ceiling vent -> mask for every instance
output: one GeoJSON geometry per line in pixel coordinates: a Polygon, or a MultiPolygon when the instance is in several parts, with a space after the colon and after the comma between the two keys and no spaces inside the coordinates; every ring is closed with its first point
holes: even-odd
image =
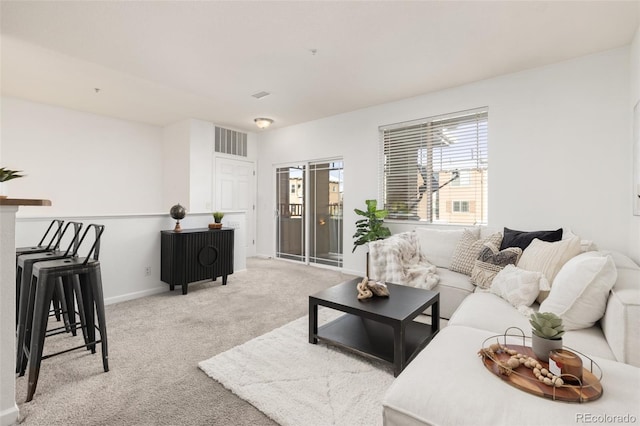
{"type": "Polygon", "coordinates": [[[261,91],[261,92],[256,93],[251,96],[255,98],[257,99],[260,99],[270,95],[270,93],[265,91],[261,91]]]}
{"type": "Polygon", "coordinates": [[[242,132],[235,131],[215,126],[215,152],[239,156],[247,157],[247,134],[242,132]]]}

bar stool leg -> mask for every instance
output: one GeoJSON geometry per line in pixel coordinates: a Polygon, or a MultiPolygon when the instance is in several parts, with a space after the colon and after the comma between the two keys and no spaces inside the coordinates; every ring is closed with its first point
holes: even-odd
{"type": "Polygon", "coordinates": [[[106,318],[104,306],[103,291],[101,277],[100,267],[98,266],[89,273],[89,279],[91,283],[92,291],[94,298],[96,310],[96,314],[98,319],[98,324],[101,343],[103,366],[105,372],[109,372],[108,359],[108,348],[107,335],[106,318]]]}
{"type": "MultiPolygon", "coordinates": [[[[34,307],[36,294],[36,288],[38,284],[38,276],[30,276],[28,281],[22,281],[28,283],[27,288],[22,289],[26,292],[27,299],[26,303],[27,303],[25,320],[24,325],[24,335],[22,339],[22,349],[20,353],[19,372],[20,377],[24,376],[28,360],[27,352],[30,348],[33,324],[34,307]]],[[[48,316],[48,304],[47,306],[47,318],[48,316]]]]}
{"type": "Polygon", "coordinates": [[[25,277],[25,272],[22,267],[18,267],[16,280],[20,288],[20,295],[17,300],[18,304],[16,334],[16,373],[20,372],[22,361],[22,357],[24,345],[26,328],[26,324],[28,316],[27,314],[29,301],[29,281],[25,281],[30,277],[25,277]]]}
{"type": "Polygon", "coordinates": [[[33,328],[32,330],[28,364],[29,369],[26,402],[32,401],[37,385],[41,360],[48,321],[48,309],[53,297],[55,283],[55,279],[49,279],[47,272],[42,272],[39,277],[40,284],[36,286],[36,294],[34,306],[33,328]]]}
{"type": "Polygon", "coordinates": [[[88,349],[90,349],[92,354],[96,353],[95,344],[95,319],[94,300],[93,293],[89,279],[88,274],[80,274],[79,277],[82,297],[83,299],[84,312],[86,324],[87,337],[89,342],[88,349]]]}
{"type": "Polygon", "coordinates": [[[19,319],[20,299],[22,280],[22,269],[24,269],[17,264],[16,265],[16,328],[18,327],[19,323],[19,319]]]}
{"type": "Polygon", "coordinates": [[[61,278],[64,296],[67,308],[66,315],[68,322],[69,320],[70,330],[73,336],[77,335],[77,329],[74,292],[72,278],[67,276],[61,278]]]}
{"type": "Polygon", "coordinates": [[[84,305],[80,281],[77,274],[72,276],[73,287],[75,295],[77,302],[78,310],[78,314],[80,318],[81,328],[85,344],[89,344],[89,340],[87,332],[87,322],[84,309],[84,305]]]}
{"type": "Polygon", "coordinates": [[[66,297],[63,285],[63,281],[61,277],[57,277],[54,292],[54,299],[57,298],[58,302],[59,310],[56,311],[58,316],[62,318],[65,327],[65,331],[70,332],[71,328],[68,312],[68,306],[66,297]]]}
{"type": "Polygon", "coordinates": [[[60,310],[61,312],[60,305],[60,300],[59,295],[58,293],[54,291],[53,296],[52,302],[53,308],[53,312],[57,321],[61,321],[60,310]]]}

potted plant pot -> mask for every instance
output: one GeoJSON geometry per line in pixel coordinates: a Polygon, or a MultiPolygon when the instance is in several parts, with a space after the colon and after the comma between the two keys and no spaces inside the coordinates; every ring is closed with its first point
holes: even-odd
{"type": "Polygon", "coordinates": [[[563,341],[562,338],[556,339],[549,339],[540,337],[535,334],[532,334],[532,349],[538,360],[545,362],[549,362],[549,356],[550,352],[555,350],[562,349],[563,345],[563,341]]]}

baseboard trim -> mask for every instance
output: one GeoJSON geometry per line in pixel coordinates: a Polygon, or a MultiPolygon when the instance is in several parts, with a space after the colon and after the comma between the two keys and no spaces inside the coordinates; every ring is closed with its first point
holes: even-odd
{"type": "Polygon", "coordinates": [[[106,297],[104,301],[105,305],[108,305],[126,301],[140,298],[157,294],[164,292],[169,290],[168,285],[164,286],[158,287],[151,289],[145,290],[107,298],[106,297]]]}
{"type": "Polygon", "coordinates": [[[364,271],[359,271],[347,269],[342,268],[342,273],[350,275],[361,276],[361,277],[366,275],[365,274],[364,271]]]}
{"type": "MultiPolygon", "coordinates": [[[[107,298],[106,297],[104,301],[105,305],[113,304],[145,297],[169,291],[169,286],[165,284],[165,285],[150,289],[107,298]]],[[[236,273],[242,273],[247,271],[246,268],[233,272],[236,273]]],[[[179,290],[182,287],[177,286],[179,290]]],[[[209,280],[202,280],[205,281],[211,281],[209,280]]],[[[230,278],[233,274],[229,276],[230,278]]]]}
{"type": "Polygon", "coordinates": [[[8,426],[16,424],[18,422],[19,414],[19,410],[17,405],[14,401],[14,406],[8,409],[3,410],[0,414],[0,426],[8,426]]]}

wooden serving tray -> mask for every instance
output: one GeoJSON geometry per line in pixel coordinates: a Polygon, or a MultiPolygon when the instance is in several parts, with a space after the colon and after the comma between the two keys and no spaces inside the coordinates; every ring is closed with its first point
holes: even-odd
{"type": "MultiPolygon", "coordinates": [[[[501,373],[497,362],[505,363],[511,356],[504,353],[496,353],[489,356],[483,356],[483,363],[486,368],[504,381],[513,386],[526,392],[542,397],[565,402],[586,402],[596,400],[602,396],[603,389],[599,379],[593,372],[583,367],[583,375],[582,386],[578,385],[569,385],[567,384],[557,387],[546,385],[538,380],[534,375],[532,369],[526,367],[522,365],[512,370],[512,374],[508,375],[501,373]]],[[[505,344],[507,348],[515,350],[520,353],[537,359],[531,347],[511,344],[505,344]]],[[[539,362],[544,368],[548,368],[548,363],[539,362]]]]}

